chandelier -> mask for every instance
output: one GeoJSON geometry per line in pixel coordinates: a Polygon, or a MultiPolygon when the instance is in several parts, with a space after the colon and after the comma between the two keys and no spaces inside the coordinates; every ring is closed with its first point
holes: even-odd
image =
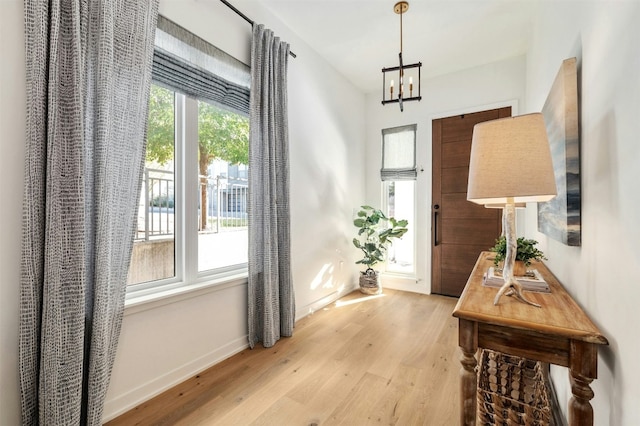
{"type": "Polygon", "coordinates": [[[402,28],[402,15],[408,10],[409,6],[408,1],[399,1],[394,6],[394,12],[400,15],[400,44],[399,65],[394,67],[382,68],[383,80],[383,85],[382,104],[385,105],[391,103],[398,103],[402,113],[403,110],[403,103],[409,101],[421,100],[420,91],[420,78],[421,62],[407,65],[403,64],[402,47],[403,47],[402,28]],[[417,90],[414,91],[414,77],[416,77],[417,85],[417,90]],[[395,83],[397,80],[398,84],[395,97],[394,96],[395,83]],[[390,79],[389,84],[387,90],[387,79],[390,79]],[[388,92],[390,98],[385,98],[388,92]],[[404,84],[407,80],[408,76],[408,85],[404,84]]]}

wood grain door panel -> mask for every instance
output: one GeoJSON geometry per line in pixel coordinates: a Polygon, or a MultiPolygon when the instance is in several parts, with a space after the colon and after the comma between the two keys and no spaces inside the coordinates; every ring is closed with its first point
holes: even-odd
{"type": "MultiPolygon", "coordinates": [[[[457,244],[464,245],[468,244],[475,245],[484,245],[483,250],[487,250],[495,244],[495,240],[500,234],[496,235],[497,228],[499,225],[497,218],[487,219],[447,219],[443,218],[441,232],[441,244],[457,244]]],[[[496,214],[497,209],[491,209],[493,214],[496,214]]],[[[476,260],[479,253],[479,251],[476,255],[476,260]]]]}
{"type": "Polygon", "coordinates": [[[512,108],[509,107],[444,118],[432,121],[432,149],[433,169],[432,180],[432,292],[452,296],[459,296],[480,253],[494,245],[496,238],[501,234],[501,209],[488,209],[466,201],[468,173],[473,128],[477,123],[510,116],[512,108]]]}
{"type": "Polygon", "coordinates": [[[455,167],[464,167],[468,168],[470,159],[471,141],[460,141],[444,144],[442,146],[442,169],[445,169],[455,167]]]}
{"type": "Polygon", "coordinates": [[[468,181],[468,164],[464,167],[442,169],[441,174],[441,179],[442,193],[464,193],[466,200],[466,193],[468,181]]]}
{"type": "Polygon", "coordinates": [[[469,273],[470,273],[477,260],[477,255],[478,250],[482,251],[486,251],[486,246],[481,244],[479,245],[475,245],[467,244],[456,247],[452,245],[444,244],[442,246],[442,268],[451,270],[459,267],[459,262],[461,261],[466,264],[471,264],[471,270],[464,270],[469,273]]]}
{"type": "Polygon", "coordinates": [[[451,142],[466,140],[470,140],[469,135],[472,135],[473,127],[478,123],[512,115],[509,108],[504,108],[484,111],[454,116],[441,119],[442,121],[442,133],[443,131],[442,143],[445,144],[451,142]],[[508,115],[502,115],[505,110],[509,110],[508,115]]]}
{"type": "Polygon", "coordinates": [[[442,295],[456,297],[460,296],[469,277],[463,270],[442,269],[441,274],[441,278],[443,282],[447,283],[447,285],[436,293],[442,295]]]}
{"type": "Polygon", "coordinates": [[[447,212],[447,218],[454,219],[468,219],[472,218],[477,219],[495,219],[495,211],[488,209],[483,206],[467,201],[465,193],[448,193],[450,194],[442,194],[441,205],[442,210],[447,212]]]}
{"type": "Polygon", "coordinates": [[[442,290],[443,294],[456,297],[461,293],[472,271],[476,261],[478,252],[486,251],[487,246],[483,244],[478,245],[464,244],[455,245],[449,244],[443,244],[441,247],[441,258],[442,280],[446,282],[447,286],[442,290]]]}

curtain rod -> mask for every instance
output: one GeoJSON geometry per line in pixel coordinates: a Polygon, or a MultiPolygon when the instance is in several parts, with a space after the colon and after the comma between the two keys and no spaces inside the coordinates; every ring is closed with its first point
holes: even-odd
{"type": "MultiPolygon", "coordinates": [[[[226,0],[219,0],[225,5],[242,18],[247,22],[253,26],[254,22],[254,21],[249,18],[239,10],[226,0]]],[[[290,50],[289,53],[293,58],[297,57],[295,53],[290,50]]]]}

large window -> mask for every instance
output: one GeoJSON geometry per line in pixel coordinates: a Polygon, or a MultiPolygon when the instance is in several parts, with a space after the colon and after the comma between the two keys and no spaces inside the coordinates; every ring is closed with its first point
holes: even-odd
{"type": "Polygon", "coordinates": [[[382,166],[381,171],[383,208],[388,216],[392,216],[398,219],[405,219],[409,221],[408,232],[399,240],[395,240],[387,253],[386,271],[400,274],[415,275],[415,185],[417,174],[416,168],[415,151],[416,125],[411,125],[382,130],[382,166]]]}
{"type": "Polygon", "coordinates": [[[249,72],[248,67],[159,15],[155,42],[147,133],[147,155],[141,190],[137,229],[128,282],[130,295],[142,295],[187,284],[211,282],[215,279],[246,272],[248,251],[247,212],[248,174],[248,137],[249,72]]]}
{"type": "Polygon", "coordinates": [[[247,262],[247,227],[248,117],[161,87],[153,84],[151,91],[148,127],[147,155],[138,216],[138,230],[135,241],[129,277],[129,285],[145,283],[157,284],[190,281],[196,278],[245,267],[247,262]],[[197,263],[187,260],[187,252],[190,260],[196,252],[197,263]]]}

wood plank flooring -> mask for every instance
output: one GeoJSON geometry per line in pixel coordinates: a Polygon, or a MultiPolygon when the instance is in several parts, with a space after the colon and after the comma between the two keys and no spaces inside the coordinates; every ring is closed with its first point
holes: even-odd
{"type": "Polygon", "coordinates": [[[355,291],[324,309],[302,319],[296,325],[293,338],[284,338],[271,348],[247,349],[109,422],[106,426],[135,425],[362,425],[374,424],[397,425],[457,425],[459,420],[459,369],[457,335],[457,321],[451,315],[457,299],[442,296],[424,295],[385,289],[383,296],[367,296],[355,291]]]}

